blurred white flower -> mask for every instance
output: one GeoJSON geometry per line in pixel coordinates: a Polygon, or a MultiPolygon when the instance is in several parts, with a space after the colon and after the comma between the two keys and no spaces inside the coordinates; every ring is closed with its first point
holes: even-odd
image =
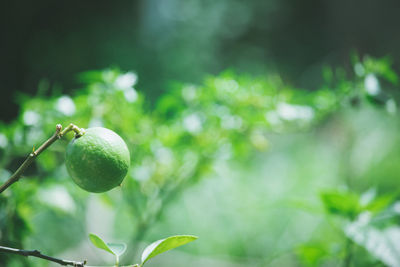
{"type": "Polygon", "coordinates": [[[34,125],[39,122],[40,118],[40,116],[37,112],[30,110],[28,110],[24,112],[23,116],[23,120],[24,124],[30,126],[34,125]]]}
{"type": "Polygon", "coordinates": [[[71,116],[76,113],[76,108],[74,103],[72,99],[68,96],[64,95],[60,97],[55,104],[55,107],[58,111],[67,116],[71,116]]]}
{"type": "Polygon", "coordinates": [[[0,146],[1,148],[5,148],[8,144],[8,140],[6,136],[4,134],[0,133],[0,146]]]}
{"type": "Polygon", "coordinates": [[[127,102],[131,103],[135,102],[138,98],[138,95],[135,89],[133,88],[129,88],[125,90],[124,91],[124,96],[127,101],[127,102]]]}
{"type": "Polygon", "coordinates": [[[380,90],[380,86],[379,82],[377,78],[374,74],[369,74],[365,77],[364,84],[365,90],[366,90],[368,94],[374,96],[379,94],[380,90]]]}
{"type": "Polygon", "coordinates": [[[186,130],[191,133],[199,133],[202,129],[202,122],[200,116],[196,114],[192,114],[187,116],[183,119],[183,125],[186,130]]]}
{"type": "Polygon", "coordinates": [[[314,116],[314,111],[311,107],[307,106],[294,105],[281,102],[277,106],[277,112],[280,118],[284,119],[285,120],[311,120],[314,116]]]}
{"type": "Polygon", "coordinates": [[[121,75],[116,78],[115,83],[116,88],[120,90],[124,90],[130,88],[131,88],[136,84],[137,80],[137,76],[135,73],[131,72],[127,72],[127,73],[121,75]]]}

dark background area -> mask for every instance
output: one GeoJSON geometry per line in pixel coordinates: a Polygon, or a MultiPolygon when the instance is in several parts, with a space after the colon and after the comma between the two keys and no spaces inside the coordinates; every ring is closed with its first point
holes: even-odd
{"type": "Polygon", "coordinates": [[[258,74],[268,71],[278,72],[286,83],[299,87],[313,89],[319,86],[322,65],[349,65],[351,51],[376,56],[390,55],[395,62],[399,62],[400,33],[399,1],[344,1],[321,1],[313,0],[305,1],[283,0],[242,2],[238,0],[204,1],[170,0],[163,1],[149,0],[127,1],[64,1],[42,0],[38,1],[14,1],[3,3],[1,8],[2,30],[0,77],[1,81],[0,120],[9,122],[19,114],[15,96],[17,91],[34,95],[41,85],[63,93],[68,93],[80,86],[76,76],[79,72],[116,66],[124,70],[132,70],[138,73],[139,79],[138,90],[143,92],[149,99],[154,100],[168,88],[168,81],[178,81],[194,83],[200,82],[206,74],[215,74],[227,69],[258,74]]]}

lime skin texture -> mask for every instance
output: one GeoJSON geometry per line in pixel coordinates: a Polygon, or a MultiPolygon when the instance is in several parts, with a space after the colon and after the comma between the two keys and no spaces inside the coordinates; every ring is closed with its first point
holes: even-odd
{"type": "Polygon", "coordinates": [[[66,166],[69,174],[75,183],[84,190],[95,193],[100,193],[105,192],[121,184],[128,171],[130,164],[130,154],[127,146],[123,139],[117,134],[111,130],[101,127],[95,127],[86,129],[84,134],[71,140],[66,149],[66,166]]]}

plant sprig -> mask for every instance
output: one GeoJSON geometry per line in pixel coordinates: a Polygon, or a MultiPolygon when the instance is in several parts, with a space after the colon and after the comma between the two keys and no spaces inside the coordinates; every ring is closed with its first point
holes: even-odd
{"type": "MultiPolygon", "coordinates": [[[[142,267],[147,261],[156,256],[167,251],[178,247],[184,245],[199,238],[192,235],[175,235],[177,236],[172,236],[162,239],[156,241],[146,247],[142,253],[141,260],[141,264],[128,265],[135,267],[142,267]]],[[[107,243],[95,234],[89,234],[90,241],[98,248],[103,250],[115,256],[115,266],[119,267],[119,258],[126,250],[126,244],[122,243],[107,243]]]]}
{"type": "MultiPolygon", "coordinates": [[[[20,179],[24,172],[35,159],[39,155],[56,141],[61,138],[66,134],[71,131],[75,132],[75,137],[79,137],[85,134],[85,130],[71,123],[62,131],[62,124],[57,124],[55,133],[36,150],[34,148],[27,158],[9,179],[4,184],[0,186],[0,193],[1,193],[20,179]]],[[[144,251],[141,258],[141,263],[139,264],[129,265],[132,267],[141,267],[150,259],[160,254],[169,250],[183,245],[197,239],[195,236],[183,235],[178,236],[173,236],[159,240],[149,245],[144,251]]],[[[86,261],[80,262],[65,260],[45,255],[37,250],[26,250],[0,246],[0,252],[4,252],[8,253],[21,255],[26,257],[30,256],[39,258],[66,266],[68,265],[78,267],[82,267],[87,266],[86,261]]],[[[106,243],[101,238],[94,234],[90,234],[89,237],[91,241],[95,246],[108,252],[115,256],[115,266],[119,267],[119,258],[126,250],[126,244],[122,243],[106,243]]]]}
{"type": "Polygon", "coordinates": [[[56,141],[61,138],[66,134],[71,131],[75,131],[75,136],[82,136],[85,132],[85,130],[80,128],[75,125],[71,123],[62,131],[62,124],[57,124],[55,133],[47,140],[36,150],[34,148],[27,158],[8,180],[0,186],[0,194],[13,184],[19,180],[24,172],[31,164],[35,159],[38,156],[45,150],[49,147],[56,141]]]}

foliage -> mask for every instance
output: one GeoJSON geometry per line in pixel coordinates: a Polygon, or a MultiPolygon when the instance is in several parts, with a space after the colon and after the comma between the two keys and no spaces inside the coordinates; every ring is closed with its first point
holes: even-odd
{"type": "Polygon", "coordinates": [[[122,243],[108,243],[104,242],[101,238],[94,234],[89,234],[89,237],[91,241],[97,248],[102,249],[116,256],[117,257],[121,256],[125,251],[126,249],[126,244],[122,243]]]}
{"type": "MultiPolygon", "coordinates": [[[[130,247],[122,261],[129,261],[136,256],[132,252],[164,218],[163,213],[185,196],[185,192],[211,177],[220,175],[221,165],[232,169],[247,166],[273,149],[276,136],[290,136],[296,133],[308,133],[331,122],[335,127],[335,116],[344,114],[350,110],[369,109],[373,106],[381,107],[386,117],[397,114],[397,93],[394,86],[398,81],[387,60],[376,60],[367,57],[362,61],[355,59],[353,73],[347,73],[342,69],[325,68],[323,74],[326,81],[322,89],[311,91],[291,88],[283,83],[278,75],[271,75],[255,77],[227,71],[216,77],[208,77],[201,86],[173,83],[170,91],[151,106],[135,88],[137,77],[133,72],[124,73],[116,69],[85,72],[78,77],[84,86],[72,96],[62,95],[51,89],[32,98],[20,94],[21,116],[9,125],[0,125],[0,177],[3,182],[32,148],[43,142],[54,129],[56,122],[65,125],[73,122],[81,127],[104,126],[120,134],[126,142],[131,152],[131,168],[121,187],[107,193],[93,196],[79,189],[72,184],[64,166],[64,152],[67,141],[58,142],[40,156],[27,175],[29,179],[23,179],[1,196],[2,213],[0,222],[1,234],[0,243],[5,246],[34,247],[53,254],[58,254],[70,248],[79,246],[90,227],[95,227],[90,217],[91,203],[99,203],[104,206],[116,207],[115,234],[130,247]],[[45,230],[50,242],[41,241],[45,230]]],[[[311,265],[338,260],[346,259],[346,243],[349,238],[360,246],[372,251],[366,239],[358,240],[347,230],[366,212],[378,217],[394,205],[397,195],[383,194],[366,202],[358,189],[345,179],[350,176],[345,167],[348,162],[345,158],[342,163],[344,181],[347,191],[325,189],[321,196],[327,216],[337,216],[348,224],[340,226],[340,235],[323,241],[316,238],[309,238],[310,242],[291,244],[292,251],[298,255],[298,261],[311,265]],[[339,242],[339,249],[333,254],[330,248],[339,242]]],[[[261,265],[274,258],[257,249],[246,253],[244,248],[236,247],[227,253],[240,256],[260,258],[261,265]]],[[[242,177],[233,180],[239,188],[245,188],[249,182],[242,177]]],[[[373,262],[376,258],[387,264],[393,262],[384,259],[380,254],[371,252],[373,262]]],[[[9,264],[9,258],[0,254],[0,260],[3,265],[9,264]]],[[[220,240],[206,246],[222,248],[218,242],[235,243],[220,240]]],[[[324,233],[332,233],[326,222],[320,230],[324,233]]],[[[296,151],[293,147],[284,152],[288,155],[296,151]]],[[[168,219],[180,218],[180,211],[168,219]]],[[[365,256],[366,251],[351,250],[365,256]]],[[[295,205],[308,206],[307,201],[295,205]]],[[[235,199],[243,193],[239,189],[235,199]]],[[[305,162],[306,166],[319,163],[305,162]]],[[[280,252],[278,247],[271,254],[280,252]]],[[[256,222],[248,222],[250,228],[256,222]]],[[[323,215],[324,210],[316,208],[323,215]]],[[[347,128],[339,125],[340,130],[347,128]]],[[[263,209],[254,212],[262,213],[263,209]]]]}
{"type": "MultiPolygon", "coordinates": [[[[149,259],[153,258],[158,255],[167,251],[183,245],[193,241],[198,238],[194,236],[184,235],[180,235],[178,236],[173,236],[163,239],[156,241],[145,248],[142,254],[140,264],[135,264],[134,266],[140,267],[144,265],[149,259]]],[[[118,267],[119,261],[119,257],[126,252],[126,244],[122,243],[108,243],[104,242],[101,238],[94,234],[90,234],[89,237],[91,241],[95,246],[112,254],[116,257],[116,264],[118,267]]]]}
{"type": "Polygon", "coordinates": [[[188,235],[182,235],[178,236],[173,236],[163,239],[156,241],[145,248],[145,249],[142,254],[141,258],[141,262],[140,266],[143,266],[149,259],[153,258],[158,255],[167,251],[183,245],[193,241],[197,239],[197,237],[188,235]]]}

